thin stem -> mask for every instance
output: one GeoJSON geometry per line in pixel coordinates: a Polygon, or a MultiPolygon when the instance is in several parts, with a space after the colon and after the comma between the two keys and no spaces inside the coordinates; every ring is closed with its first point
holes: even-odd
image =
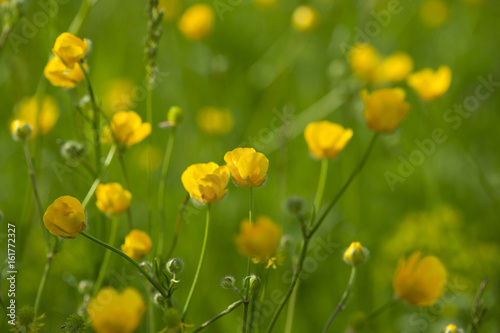
{"type": "Polygon", "coordinates": [[[47,259],[37,292],[34,304],[34,318],[38,317],[37,316],[40,303],[47,279],[47,277],[50,271],[53,259],[54,254],[59,242],[58,238],[57,237],[51,252],[47,254],[47,259]]]}
{"type": "Polygon", "coordinates": [[[95,180],[84,199],[82,202],[82,205],[84,209],[94,194],[103,177],[113,158],[115,154],[117,149],[116,145],[113,145],[109,151],[105,161],[100,171],[99,172],[98,176],[95,180]]]}
{"type": "Polygon", "coordinates": [[[44,233],[46,252],[48,256],[50,250],[49,239],[49,235],[47,230],[44,225],[43,218],[43,210],[38,189],[36,181],[35,170],[34,166],[32,162],[32,159],[28,143],[25,139],[23,145],[30,179],[33,187],[33,191],[35,199],[37,206],[37,210],[39,214],[42,230],[43,234],[44,233]]]}
{"type": "Polygon", "coordinates": [[[220,313],[204,323],[199,327],[192,332],[192,333],[196,333],[200,331],[206,327],[220,318],[228,314],[237,308],[242,304],[243,304],[243,300],[238,300],[238,301],[232,304],[225,310],[220,313]]]}
{"type": "Polygon", "coordinates": [[[163,297],[168,298],[167,294],[165,292],[161,286],[134,260],[121,251],[115,248],[84,232],[80,232],[80,234],[94,242],[114,252],[132,264],[156,289],[160,292],[163,297]]]}
{"type": "Polygon", "coordinates": [[[287,310],[284,333],[291,333],[291,332],[293,325],[294,313],[297,296],[300,283],[300,280],[298,280],[293,290],[287,310]]]}
{"type": "MultiPolygon", "coordinates": [[[[245,333],[246,329],[247,316],[248,312],[249,298],[249,285],[246,289],[246,291],[244,300],[244,304],[243,325],[242,332],[245,333]]],[[[249,187],[249,223],[253,225],[254,213],[254,208],[253,191],[253,187],[249,187]]],[[[247,272],[246,276],[249,276],[251,272],[251,259],[249,256],[247,263],[247,272]]]]}
{"type": "Polygon", "coordinates": [[[205,233],[202,248],[198,265],[193,282],[186,301],[182,314],[182,320],[184,321],[188,309],[198,280],[203,262],[207,243],[208,235],[210,220],[210,204],[207,204],[207,209],[206,222],[205,233]]]}
{"type": "Polygon", "coordinates": [[[327,333],[328,330],[331,324],[338,313],[344,309],[348,296],[349,296],[353,286],[355,278],[356,271],[356,267],[352,266],[350,277],[345,291],[338,305],[325,326],[323,333],[327,333]]]}
{"type": "MultiPolygon", "coordinates": [[[[105,255],[100,268],[96,282],[93,289],[93,296],[95,296],[99,290],[106,275],[110,260],[111,254],[111,250],[106,250],[105,255]]],[[[116,238],[118,223],[117,217],[114,215],[111,222],[112,224],[108,243],[112,246],[114,245],[116,238]]]]}
{"type": "Polygon", "coordinates": [[[175,226],[172,244],[167,255],[167,259],[172,258],[173,253],[175,249],[177,243],[180,230],[180,227],[185,209],[189,201],[190,196],[187,194],[183,202],[180,210],[177,216],[176,224],[175,226]]]}
{"type": "MultiPolygon", "coordinates": [[[[130,185],[127,171],[123,156],[124,153],[121,149],[118,154],[118,158],[123,178],[125,189],[129,190],[130,189],[130,185]]],[[[129,229],[129,230],[133,230],[132,214],[130,206],[129,206],[127,210],[127,218],[129,229]]]]}
{"type": "Polygon", "coordinates": [[[325,187],[327,178],[329,161],[327,158],[323,158],[321,162],[321,168],[319,180],[316,194],[315,198],[314,205],[316,212],[319,212],[325,187]]]}
{"type": "Polygon", "coordinates": [[[376,309],[368,315],[366,317],[364,321],[365,323],[371,320],[397,303],[400,300],[397,298],[393,298],[376,309]]]}
{"type": "Polygon", "coordinates": [[[247,322],[248,312],[249,303],[248,299],[245,299],[243,303],[244,307],[243,317],[242,328],[242,333],[245,333],[246,331],[247,322]]]}
{"type": "MultiPolygon", "coordinates": [[[[151,158],[152,140],[152,136],[150,135],[147,140],[147,168],[148,190],[148,229],[151,235],[152,229],[152,222],[153,200],[153,190],[152,179],[151,158]]],[[[148,74],[147,80],[148,84],[147,85],[146,110],[147,118],[147,122],[151,124],[152,122],[152,86],[150,82],[152,77],[148,74]]]]}
{"type": "Polygon", "coordinates": [[[161,176],[159,184],[158,201],[158,206],[161,210],[163,219],[161,225],[161,230],[158,236],[158,243],[157,254],[161,254],[163,250],[164,242],[164,238],[166,226],[167,216],[167,211],[165,202],[166,184],[167,177],[171,158],[174,144],[175,135],[175,131],[176,127],[172,127],[169,133],[168,141],[166,147],[164,158],[162,165],[161,176]]]}
{"type": "Polygon", "coordinates": [[[75,16],[68,29],[68,32],[74,35],[77,35],[80,30],[82,25],[88,14],[89,10],[97,1],[98,0],[83,0],[78,12],[76,16],[75,16]]]}

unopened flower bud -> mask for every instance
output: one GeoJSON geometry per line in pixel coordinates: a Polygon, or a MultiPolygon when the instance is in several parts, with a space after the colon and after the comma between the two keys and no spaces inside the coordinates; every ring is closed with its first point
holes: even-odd
{"type": "Polygon", "coordinates": [[[85,320],[79,315],[75,313],[69,316],[66,320],[64,327],[64,332],[71,333],[84,333],[85,331],[85,320]]]}
{"type": "Polygon", "coordinates": [[[169,273],[174,274],[178,274],[182,272],[184,268],[184,264],[182,260],[178,258],[173,258],[168,261],[166,265],[166,269],[167,269],[169,273]]]}
{"type": "Polygon", "coordinates": [[[369,251],[358,242],[352,242],[351,244],[344,253],[344,261],[349,264],[353,266],[355,266],[363,263],[366,262],[369,256],[369,251]]]}
{"type": "Polygon", "coordinates": [[[235,284],[235,278],[231,276],[226,276],[222,279],[221,283],[222,287],[228,289],[233,288],[235,284]]]}
{"type": "Polygon", "coordinates": [[[78,287],[78,291],[82,294],[88,294],[93,291],[92,290],[94,286],[94,284],[92,281],[88,280],[83,280],[79,282],[78,287]]]}
{"type": "Polygon", "coordinates": [[[143,261],[138,264],[144,269],[149,272],[151,272],[153,267],[151,262],[147,261],[143,261]]]}
{"type": "Polygon", "coordinates": [[[154,294],[153,299],[154,303],[161,306],[165,304],[165,297],[158,292],[154,294]]]}
{"type": "Polygon", "coordinates": [[[167,115],[167,119],[171,126],[177,126],[181,124],[184,118],[184,114],[182,109],[178,106],[172,106],[169,110],[167,115]]]}
{"type": "Polygon", "coordinates": [[[18,321],[20,326],[23,327],[31,327],[35,319],[35,314],[34,309],[32,306],[26,305],[24,306],[18,310],[17,315],[18,321]]]}
{"type": "Polygon", "coordinates": [[[82,143],[76,141],[70,140],[64,143],[61,147],[61,148],[60,152],[63,157],[68,160],[78,160],[82,158],[85,154],[86,153],[86,149],[82,143]]]}
{"type": "Polygon", "coordinates": [[[288,199],[286,203],[286,207],[289,212],[293,214],[298,214],[302,213],[305,204],[303,199],[299,197],[292,197],[288,199]]]}
{"type": "Polygon", "coordinates": [[[249,279],[248,285],[249,283],[249,294],[252,296],[256,296],[261,286],[261,282],[260,278],[254,275],[252,275],[246,278],[249,279]]]}
{"type": "Polygon", "coordinates": [[[450,325],[447,325],[444,331],[444,333],[455,333],[457,332],[457,328],[456,325],[452,324],[448,324],[450,325]]]}
{"type": "Polygon", "coordinates": [[[21,120],[14,120],[11,124],[11,133],[15,141],[18,141],[27,139],[31,136],[33,129],[32,125],[21,120]]]}

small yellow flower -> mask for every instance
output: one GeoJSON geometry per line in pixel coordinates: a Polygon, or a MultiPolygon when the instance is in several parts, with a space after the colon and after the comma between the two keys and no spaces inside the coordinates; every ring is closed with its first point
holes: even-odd
{"type": "Polygon", "coordinates": [[[258,216],[256,222],[251,224],[247,218],[240,224],[240,233],[235,237],[235,242],[240,252],[247,257],[252,258],[255,263],[267,264],[267,267],[274,266],[275,256],[274,256],[279,245],[282,233],[282,228],[268,217],[264,216],[258,216]]]}
{"type": "Polygon", "coordinates": [[[118,183],[110,183],[106,184],[99,184],[96,190],[96,199],[97,197],[96,205],[100,211],[108,215],[113,216],[128,210],[132,196],[130,192],[126,190],[118,183]]]}
{"type": "Polygon", "coordinates": [[[355,76],[359,78],[368,83],[375,83],[379,81],[379,71],[380,57],[376,49],[371,46],[372,45],[361,43],[363,44],[356,44],[349,53],[348,59],[352,70],[355,76]]]}
{"type": "Polygon", "coordinates": [[[434,256],[427,256],[421,259],[421,252],[417,251],[412,254],[407,260],[400,259],[393,283],[393,289],[397,297],[408,302],[409,304],[419,306],[429,306],[433,304],[440,298],[445,284],[447,273],[445,268],[439,259],[434,256]]]}
{"type": "Polygon", "coordinates": [[[373,91],[370,95],[365,88],[361,93],[364,104],[364,109],[363,114],[369,128],[374,131],[388,134],[394,132],[399,126],[401,122],[406,116],[410,109],[410,105],[405,100],[406,94],[404,90],[400,88],[384,88],[373,91]]]}
{"type": "Polygon", "coordinates": [[[344,148],[350,140],[353,135],[353,130],[344,128],[340,125],[324,120],[326,121],[313,122],[308,124],[304,132],[305,139],[311,153],[314,157],[319,159],[323,158],[332,159],[336,157],[344,148]]]}
{"type": "Polygon", "coordinates": [[[449,16],[449,5],[445,1],[441,0],[426,0],[422,2],[420,9],[420,17],[423,23],[430,28],[437,28],[443,25],[447,20],[449,16]]]}
{"type": "Polygon", "coordinates": [[[231,173],[232,178],[238,186],[247,187],[258,187],[262,185],[266,179],[269,165],[269,161],[264,154],[256,152],[253,148],[237,148],[232,151],[227,152],[224,157],[224,159],[231,173]]]}
{"type": "Polygon", "coordinates": [[[169,22],[175,20],[173,19],[177,18],[182,8],[182,1],[180,0],[159,0],[158,3],[158,10],[163,10],[163,15],[162,19],[169,22]]]}
{"type": "Polygon", "coordinates": [[[345,250],[343,257],[344,261],[349,264],[353,266],[354,266],[365,263],[368,259],[369,253],[368,249],[364,247],[362,247],[361,243],[357,242],[352,242],[349,247],[345,250]]]}
{"type": "Polygon", "coordinates": [[[135,260],[139,260],[143,258],[148,255],[151,249],[152,245],[151,239],[148,234],[142,231],[134,229],[126,236],[124,244],[121,247],[122,251],[130,257],[135,260]]]}
{"type": "Polygon", "coordinates": [[[455,333],[457,332],[457,328],[456,325],[452,324],[448,324],[450,325],[447,325],[444,331],[444,333],[455,333]]]}
{"type": "Polygon", "coordinates": [[[379,67],[379,75],[381,81],[395,82],[399,82],[404,80],[410,74],[413,69],[414,64],[412,58],[407,54],[403,52],[397,52],[384,59],[381,63],[379,67]]]}
{"type": "MultiPolygon", "coordinates": [[[[50,81],[52,85],[65,88],[74,88],[80,81],[84,79],[84,74],[79,65],[69,68],[56,56],[51,59],[46,66],[44,70],[44,74],[46,78],[50,81]]],[[[82,64],[86,71],[87,69],[87,64],[82,64]]]]}
{"type": "Polygon", "coordinates": [[[151,132],[151,125],[148,123],[143,123],[141,118],[135,111],[119,111],[114,114],[111,123],[111,129],[108,125],[104,128],[103,137],[103,142],[109,144],[113,143],[113,136],[117,143],[130,147],[130,146],[140,142],[148,136],[151,132]]]}
{"type": "Polygon", "coordinates": [[[142,296],[137,290],[131,287],[127,287],[120,293],[110,287],[106,287],[101,289],[95,297],[91,299],[87,308],[88,313],[91,325],[97,333],[133,333],[139,325],[142,318],[146,310],[146,305],[142,296]]]}
{"type": "Polygon", "coordinates": [[[32,135],[33,130],[33,126],[32,125],[21,120],[14,120],[13,122],[12,120],[10,127],[12,136],[15,141],[20,141],[25,140],[31,137],[32,135]]]}
{"type": "Polygon", "coordinates": [[[296,30],[305,32],[306,31],[310,31],[314,29],[319,23],[320,17],[318,11],[314,7],[307,5],[301,5],[295,9],[292,15],[292,22],[293,26],[296,30]]]}
{"type": "Polygon", "coordinates": [[[88,48],[88,44],[86,39],[81,39],[69,33],[65,32],[60,35],[56,40],[54,46],[53,51],[56,56],[60,58],[67,67],[71,68],[83,58],[87,52],[88,48]]]}
{"type": "Polygon", "coordinates": [[[47,95],[39,98],[36,96],[22,99],[17,106],[16,111],[15,119],[23,121],[32,125],[33,129],[32,138],[36,137],[39,134],[44,135],[51,131],[58,119],[60,112],[56,100],[52,97],[47,95]]]}
{"type": "Polygon", "coordinates": [[[45,226],[51,234],[65,238],[75,238],[78,234],[86,229],[86,215],[80,202],[76,198],[69,196],[61,196],[52,203],[47,209],[43,217],[43,221],[45,226]]]}
{"type": "Polygon", "coordinates": [[[107,88],[103,97],[103,109],[106,114],[110,116],[116,112],[121,111],[125,111],[134,108],[136,101],[135,102],[136,97],[135,90],[136,86],[131,80],[127,79],[116,79],[107,84],[107,88]]]}
{"type": "Polygon", "coordinates": [[[180,20],[178,25],[181,32],[186,38],[192,41],[197,41],[201,40],[206,37],[212,32],[214,24],[215,18],[214,9],[213,11],[212,7],[206,4],[195,4],[190,7],[185,11],[180,20]]]}
{"type": "Polygon", "coordinates": [[[451,79],[452,75],[451,70],[448,66],[441,66],[437,71],[427,68],[410,75],[407,80],[408,84],[420,97],[422,99],[426,101],[431,101],[445,94],[451,83],[451,79]]]}
{"type": "Polygon", "coordinates": [[[208,135],[222,136],[230,133],[234,126],[234,117],[230,110],[223,108],[218,108],[208,106],[210,107],[205,107],[199,110],[196,116],[196,121],[199,128],[208,135]]]}
{"type": "Polygon", "coordinates": [[[181,179],[184,187],[189,194],[191,198],[200,203],[214,203],[222,199],[228,191],[226,187],[229,181],[230,173],[227,166],[220,166],[213,162],[208,163],[194,164],[188,167],[182,174],[181,179]]]}

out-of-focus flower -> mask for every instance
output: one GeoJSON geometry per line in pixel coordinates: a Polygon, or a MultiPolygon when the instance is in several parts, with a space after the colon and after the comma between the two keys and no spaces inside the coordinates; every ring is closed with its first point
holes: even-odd
{"type": "Polygon", "coordinates": [[[170,22],[177,18],[181,11],[182,7],[182,1],[180,0],[159,0],[158,3],[158,10],[163,10],[163,15],[162,20],[170,22]]]}
{"type": "Polygon", "coordinates": [[[380,80],[384,81],[395,82],[399,82],[405,80],[408,75],[413,69],[414,64],[412,58],[407,54],[403,52],[397,52],[385,58],[381,63],[379,67],[379,72],[380,80]]]}
{"type": "Polygon", "coordinates": [[[35,313],[34,308],[28,305],[25,305],[19,309],[16,316],[16,320],[14,323],[14,325],[10,331],[21,333],[36,333],[46,324],[40,321],[45,318],[45,314],[35,317],[35,313]]]}
{"type": "Polygon", "coordinates": [[[126,237],[124,243],[121,247],[122,251],[130,257],[135,260],[139,260],[143,258],[148,255],[151,249],[152,245],[151,239],[148,234],[142,231],[136,229],[132,229],[126,237]]]}
{"type": "Polygon", "coordinates": [[[135,152],[133,159],[137,164],[139,168],[143,171],[148,171],[150,167],[152,171],[156,170],[160,168],[162,164],[164,151],[156,146],[151,146],[149,150],[147,146],[139,148],[137,152],[135,152]],[[149,157],[149,163],[148,160],[148,155],[149,157]]]}
{"type": "Polygon", "coordinates": [[[444,95],[449,88],[452,76],[451,69],[447,66],[440,66],[436,72],[430,68],[423,69],[410,75],[407,80],[409,86],[418,94],[420,98],[426,101],[430,101],[435,99],[444,95]]]}
{"type": "Polygon", "coordinates": [[[311,31],[319,24],[320,18],[318,11],[314,7],[307,5],[301,5],[295,9],[292,15],[292,23],[294,28],[299,31],[311,31]]]}
{"type": "Polygon", "coordinates": [[[105,92],[103,98],[103,109],[105,113],[109,116],[116,112],[120,111],[124,111],[133,109],[135,105],[135,93],[134,91],[136,86],[132,80],[126,79],[117,79],[112,81],[108,84],[105,92]]]}
{"type": "Polygon", "coordinates": [[[345,250],[343,257],[344,261],[349,264],[353,266],[357,266],[357,265],[365,263],[368,259],[369,255],[369,253],[368,249],[362,246],[360,242],[352,242],[349,247],[345,250]]]}
{"type": "Polygon", "coordinates": [[[91,325],[97,333],[129,333],[134,332],[139,325],[142,318],[146,310],[146,305],[142,296],[137,290],[131,287],[127,287],[120,293],[110,287],[106,287],[101,289],[95,297],[89,303],[87,310],[91,325]]]}
{"type": "Polygon", "coordinates": [[[167,116],[167,120],[171,127],[172,126],[177,126],[181,124],[183,122],[184,118],[184,113],[182,109],[178,106],[172,106],[168,111],[167,116]]]}
{"type": "Polygon", "coordinates": [[[416,251],[406,260],[401,258],[399,262],[393,283],[393,289],[397,297],[408,302],[409,304],[419,306],[429,306],[433,304],[440,298],[445,284],[447,273],[446,269],[438,258],[434,256],[427,256],[421,259],[421,251],[416,251]]]}
{"type": "Polygon", "coordinates": [[[222,199],[228,191],[226,187],[229,181],[230,173],[227,166],[220,166],[213,162],[205,163],[194,164],[188,167],[182,174],[181,179],[184,187],[189,194],[191,198],[200,203],[213,203],[222,199]]]}
{"type": "Polygon", "coordinates": [[[364,109],[363,114],[369,128],[374,131],[388,134],[394,132],[399,126],[401,122],[409,112],[410,106],[405,100],[406,94],[404,90],[400,88],[383,88],[373,91],[370,95],[365,88],[361,93],[364,104],[364,109]]]}
{"type": "Polygon", "coordinates": [[[251,224],[247,218],[240,224],[240,233],[235,237],[235,242],[240,252],[251,259],[256,263],[266,264],[267,268],[271,266],[275,267],[276,258],[275,254],[281,239],[282,231],[281,227],[268,217],[264,216],[258,216],[256,222],[251,224]]]}
{"type": "Polygon", "coordinates": [[[313,156],[319,159],[323,158],[332,159],[336,157],[344,148],[350,140],[353,135],[353,130],[344,128],[340,125],[324,120],[326,121],[315,122],[309,123],[306,127],[304,134],[306,142],[310,151],[313,156]]]}
{"type": "Polygon", "coordinates": [[[207,134],[221,136],[230,133],[234,126],[234,117],[231,111],[227,109],[223,108],[218,108],[208,106],[210,107],[205,107],[199,110],[196,116],[196,121],[198,126],[201,130],[207,134]]]}
{"type": "Polygon", "coordinates": [[[349,53],[348,59],[352,70],[355,75],[364,81],[368,83],[375,83],[379,81],[379,71],[380,57],[377,51],[371,45],[362,43],[360,44],[356,44],[349,53]]]}
{"type": "Polygon", "coordinates": [[[80,202],[76,198],[69,196],[61,196],[54,201],[47,209],[43,217],[43,221],[45,226],[51,234],[65,238],[75,238],[78,234],[86,229],[86,220],[87,220],[85,212],[80,202]]]}
{"type": "Polygon", "coordinates": [[[111,127],[107,126],[104,128],[103,137],[102,139],[104,143],[113,144],[113,136],[117,143],[128,147],[140,142],[148,136],[151,132],[151,125],[148,123],[143,123],[141,118],[135,111],[119,111],[114,114],[111,123],[111,127]]]}
{"type": "Polygon", "coordinates": [[[31,137],[32,135],[33,130],[33,126],[32,125],[21,120],[15,120],[11,122],[10,127],[11,132],[12,136],[15,141],[20,141],[25,140],[31,137]]]}
{"type": "Polygon", "coordinates": [[[457,328],[456,325],[452,324],[448,324],[450,325],[447,325],[444,331],[444,333],[455,333],[457,332],[457,328]]]}
{"type": "Polygon", "coordinates": [[[441,0],[426,0],[421,4],[420,11],[420,17],[423,23],[430,28],[437,28],[443,25],[447,20],[449,16],[449,5],[445,1],[441,0]]]}
{"type": "Polygon", "coordinates": [[[237,148],[232,151],[227,152],[224,157],[224,161],[226,162],[234,181],[238,186],[247,187],[258,187],[263,184],[267,177],[267,172],[269,165],[269,161],[264,154],[256,152],[253,148],[237,148]]]}
{"type": "Polygon", "coordinates": [[[96,190],[96,199],[97,197],[96,205],[100,211],[108,215],[113,216],[128,210],[132,196],[130,192],[126,190],[118,183],[110,183],[106,184],[99,184],[96,190]]]}
{"type": "Polygon", "coordinates": [[[76,163],[80,162],[87,152],[85,146],[81,143],[73,140],[69,140],[64,143],[61,147],[60,152],[61,156],[65,158],[67,160],[76,163]]]}
{"type": "MultiPolygon", "coordinates": [[[[80,81],[84,79],[84,74],[79,65],[69,68],[56,56],[51,59],[46,66],[44,70],[44,74],[46,78],[50,81],[52,85],[65,88],[74,88],[80,81]]],[[[87,69],[87,64],[82,64],[86,71],[87,69]]]]}
{"type": "Polygon", "coordinates": [[[15,120],[21,120],[32,125],[33,126],[32,137],[33,138],[39,134],[44,135],[51,131],[58,119],[60,112],[56,100],[52,97],[47,95],[40,98],[36,96],[22,99],[16,108],[15,120]]]}
{"type": "Polygon", "coordinates": [[[165,325],[164,329],[158,333],[185,333],[185,327],[190,325],[185,325],[182,320],[182,317],[180,313],[177,309],[173,307],[168,307],[164,312],[163,317],[163,321],[165,325]]]}
{"type": "Polygon", "coordinates": [[[188,8],[184,13],[181,18],[179,22],[179,28],[182,34],[188,39],[192,41],[197,41],[201,40],[206,37],[212,32],[214,24],[215,18],[214,9],[213,11],[212,7],[206,4],[195,4],[188,8]]]}
{"type": "Polygon", "coordinates": [[[65,32],[58,36],[55,42],[54,46],[53,51],[56,56],[60,58],[65,65],[70,68],[74,68],[74,65],[79,62],[84,57],[87,52],[88,44],[86,39],[81,39],[69,33],[65,32]]]}

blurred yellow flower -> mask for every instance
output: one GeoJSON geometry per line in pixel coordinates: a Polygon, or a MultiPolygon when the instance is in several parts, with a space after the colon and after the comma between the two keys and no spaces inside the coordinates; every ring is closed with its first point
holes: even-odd
{"type": "Polygon", "coordinates": [[[304,132],[305,139],[308,146],[309,150],[313,156],[319,159],[323,158],[332,159],[336,157],[344,148],[350,140],[353,135],[353,130],[345,128],[339,125],[326,120],[325,121],[313,122],[308,124],[304,132]]]}
{"type": "Polygon", "coordinates": [[[81,39],[69,33],[63,33],[56,39],[53,50],[54,54],[61,59],[64,64],[68,67],[71,68],[83,58],[87,52],[88,48],[88,44],[86,39],[81,39]]]}
{"type": "Polygon", "coordinates": [[[421,251],[414,252],[407,260],[402,258],[400,259],[393,283],[393,289],[397,297],[408,302],[409,304],[419,306],[429,306],[435,303],[440,297],[446,282],[447,272],[440,260],[434,256],[427,256],[421,259],[421,251]]]}
{"type": "Polygon", "coordinates": [[[32,135],[33,130],[33,126],[29,123],[27,123],[21,120],[15,120],[11,122],[10,127],[11,133],[14,140],[17,141],[24,140],[30,138],[32,135]]]}
{"type": "Polygon", "coordinates": [[[206,37],[212,32],[214,24],[215,18],[214,9],[213,11],[212,7],[206,4],[195,4],[190,7],[185,11],[180,20],[178,25],[181,32],[186,38],[192,41],[197,41],[201,40],[206,37]]]}
{"type": "Polygon", "coordinates": [[[232,151],[227,152],[224,157],[224,159],[231,173],[232,178],[238,186],[247,187],[258,187],[262,185],[266,179],[269,165],[269,161],[264,154],[256,152],[253,148],[237,148],[232,151]]]}
{"type": "Polygon", "coordinates": [[[32,125],[33,128],[32,137],[35,137],[39,134],[44,135],[51,131],[58,119],[60,114],[57,102],[53,97],[47,95],[40,98],[36,96],[22,99],[16,109],[15,120],[21,120],[32,125]]]}
{"type": "Polygon", "coordinates": [[[314,7],[307,5],[301,5],[295,9],[292,15],[292,23],[294,28],[299,31],[310,31],[314,29],[319,23],[320,17],[318,11],[314,7]]]}
{"type": "Polygon", "coordinates": [[[126,237],[124,243],[121,247],[122,251],[130,257],[135,260],[139,260],[143,258],[148,255],[151,249],[152,245],[151,239],[148,234],[142,231],[136,229],[132,229],[126,237]]]}
{"type": "MultiPolygon", "coordinates": [[[[61,61],[59,57],[55,56],[49,61],[44,70],[44,74],[46,78],[50,81],[52,85],[65,88],[74,88],[80,81],[84,79],[84,74],[79,65],[73,68],[69,68],[61,61]]],[[[83,66],[87,71],[87,64],[83,64],[83,66]]]]}
{"type": "Polygon", "coordinates": [[[354,266],[365,263],[368,259],[369,253],[368,249],[362,246],[360,242],[352,242],[349,247],[345,250],[343,257],[344,261],[349,264],[354,266]]]}
{"type": "Polygon", "coordinates": [[[378,77],[379,73],[380,56],[375,48],[368,44],[360,43],[362,44],[356,44],[349,53],[348,59],[352,70],[355,76],[359,78],[368,83],[375,83],[379,81],[378,77]]]}
{"type": "Polygon", "coordinates": [[[146,305],[142,296],[137,290],[131,287],[127,287],[120,293],[110,287],[105,287],[100,290],[95,297],[90,300],[87,310],[91,325],[97,333],[129,333],[134,332],[139,325],[142,318],[146,310],[146,305]]]}
{"type": "Polygon", "coordinates": [[[47,209],[43,217],[43,221],[45,226],[51,234],[65,238],[75,238],[78,234],[86,229],[86,220],[87,220],[85,212],[80,202],[76,198],[69,196],[61,196],[54,201],[47,209]]]}
{"type": "Polygon", "coordinates": [[[370,95],[365,88],[361,93],[364,104],[364,109],[363,114],[369,128],[374,131],[388,134],[394,132],[399,126],[401,122],[409,112],[410,106],[405,100],[406,92],[400,88],[384,88],[373,91],[370,95]]]}
{"type": "Polygon", "coordinates": [[[423,69],[410,75],[407,80],[408,84],[420,97],[422,99],[426,101],[431,101],[445,94],[451,83],[451,79],[452,75],[451,70],[448,66],[440,66],[436,72],[430,68],[423,69]]]}
{"type": "Polygon", "coordinates": [[[158,169],[161,167],[163,159],[164,150],[159,148],[156,146],[152,146],[149,148],[145,146],[138,149],[135,153],[131,159],[136,162],[140,170],[148,172],[149,168],[153,171],[158,169]],[[149,163],[148,160],[148,155],[149,157],[149,163]]]}
{"type": "Polygon", "coordinates": [[[151,125],[148,123],[143,123],[141,118],[135,111],[119,111],[114,114],[111,121],[111,129],[108,125],[104,128],[103,137],[102,139],[104,143],[113,144],[113,136],[117,143],[128,147],[140,142],[148,136],[151,132],[151,125]]]}
{"type": "Polygon", "coordinates": [[[423,23],[427,26],[431,28],[437,28],[443,25],[447,20],[449,16],[449,5],[445,1],[441,0],[426,0],[422,2],[420,9],[420,17],[423,23]]]}
{"type": "Polygon", "coordinates": [[[172,21],[176,18],[177,18],[182,8],[182,1],[180,0],[159,0],[158,5],[158,10],[163,10],[163,15],[162,19],[165,21],[172,21]]]}
{"type": "Polygon", "coordinates": [[[96,199],[97,197],[96,205],[100,211],[108,215],[113,216],[128,210],[132,196],[130,192],[126,190],[118,183],[110,183],[106,184],[99,184],[96,190],[96,199]]]}
{"type": "Polygon", "coordinates": [[[266,264],[268,267],[274,265],[276,251],[279,245],[282,233],[282,228],[267,216],[258,216],[255,223],[250,223],[248,219],[245,219],[240,226],[240,233],[235,238],[235,242],[241,254],[253,259],[254,263],[259,263],[266,264]]]}
{"type": "Polygon", "coordinates": [[[395,82],[399,82],[404,80],[410,74],[413,69],[413,59],[407,54],[403,52],[397,52],[385,58],[381,63],[379,67],[379,75],[381,81],[395,82]]]}
{"type": "Polygon", "coordinates": [[[444,333],[455,333],[457,332],[457,328],[456,325],[452,324],[448,324],[450,325],[447,325],[444,331],[444,333]]]}
{"type": "Polygon", "coordinates": [[[205,163],[194,164],[188,167],[182,174],[181,179],[184,187],[189,194],[191,198],[200,203],[213,203],[222,199],[228,191],[226,187],[229,181],[230,173],[227,166],[220,166],[213,162],[205,163]]]}
{"type": "Polygon", "coordinates": [[[164,310],[163,319],[166,328],[157,333],[182,333],[186,332],[185,328],[192,325],[187,325],[183,323],[181,313],[175,307],[171,307],[164,310]]]}
{"type": "Polygon", "coordinates": [[[116,79],[108,83],[103,97],[103,110],[109,117],[113,114],[118,111],[123,111],[130,110],[135,107],[135,90],[136,86],[132,80],[126,79],[116,79]]]}
{"type": "Polygon", "coordinates": [[[230,110],[223,108],[219,108],[207,106],[199,110],[196,116],[196,121],[198,126],[201,130],[207,134],[212,135],[220,135],[220,136],[228,134],[233,129],[234,125],[234,117],[230,110]]]}

